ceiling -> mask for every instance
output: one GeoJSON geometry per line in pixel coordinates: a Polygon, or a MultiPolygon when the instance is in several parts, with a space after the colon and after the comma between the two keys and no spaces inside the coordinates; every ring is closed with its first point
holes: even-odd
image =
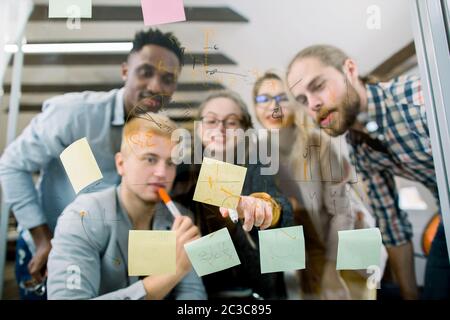
{"type": "MultiPolygon", "coordinates": [[[[179,88],[174,96],[175,105],[170,114],[186,124],[193,115],[186,115],[182,108],[193,108],[212,91],[225,87],[237,91],[249,104],[252,85],[257,76],[269,69],[284,73],[286,66],[295,53],[306,46],[319,43],[333,44],[342,48],[359,63],[360,74],[368,73],[399,50],[409,44],[413,38],[411,27],[409,0],[245,0],[184,0],[188,21],[158,26],[164,31],[173,31],[186,49],[188,60],[181,75],[179,88]],[[367,10],[370,5],[377,5],[380,9],[381,29],[370,30],[366,25],[370,15],[367,10]],[[205,71],[216,69],[217,73],[208,75],[205,71]],[[204,66],[206,52],[208,65],[204,66]],[[193,61],[194,56],[196,63],[194,68],[193,61]]],[[[36,115],[43,100],[63,92],[86,90],[107,90],[121,85],[120,64],[125,54],[92,54],[26,54],[22,80],[21,113],[19,119],[19,131],[26,126],[32,117],[36,115]]],[[[130,41],[136,31],[144,29],[140,8],[140,0],[93,0],[93,20],[81,19],[81,30],[71,30],[66,27],[66,20],[50,20],[46,18],[48,0],[35,0],[35,11],[26,29],[26,43],[77,42],[101,42],[130,41]]],[[[9,84],[11,80],[11,67],[5,77],[5,95],[1,103],[0,120],[0,150],[3,150],[9,97],[9,84]]]]}

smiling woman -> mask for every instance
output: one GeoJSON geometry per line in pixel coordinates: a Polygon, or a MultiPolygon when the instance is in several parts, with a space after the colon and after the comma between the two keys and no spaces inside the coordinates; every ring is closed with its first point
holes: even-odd
{"type": "MultiPolygon", "coordinates": [[[[226,158],[226,162],[242,165],[247,168],[246,177],[236,209],[241,222],[233,223],[226,207],[219,211],[218,207],[196,201],[192,201],[197,183],[201,179],[200,174],[201,163],[190,165],[183,164],[179,166],[174,187],[174,199],[187,206],[194,212],[196,223],[200,228],[203,235],[209,234],[225,227],[228,229],[242,264],[238,266],[202,277],[210,298],[223,298],[231,292],[237,296],[244,293],[250,298],[253,292],[265,298],[284,298],[286,294],[282,273],[261,274],[260,268],[258,241],[258,227],[262,230],[268,228],[288,226],[292,225],[292,209],[286,198],[280,194],[274,183],[273,174],[264,174],[262,169],[267,166],[261,164],[261,156],[254,163],[245,155],[244,163],[238,162],[237,150],[247,148],[247,143],[240,137],[231,133],[238,130],[244,131],[252,127],[250,115],[245,104],[239,96],[233,92],[225,90],[211,94],[204,100],[199,109],[199,117],[201,121],[197,127],[195,133],[199,140],[202,150],[207,151],[201,155],[222,161],[226,158]],[[231,153],[233,157],[225,157],[231,153]]],[[[220,187],[219,192],[233,197],[237,196],[227,188],[220,187]]],[[[214,177],[208,180],[210,187],[215,183],[214,177]]]]}

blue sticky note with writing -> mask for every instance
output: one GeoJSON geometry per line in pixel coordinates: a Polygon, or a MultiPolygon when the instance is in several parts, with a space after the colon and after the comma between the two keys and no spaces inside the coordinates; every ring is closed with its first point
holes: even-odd
{"type": "Polygon", "coordinates": [[[382,240],[380,230],[377,228],[369,228],[365,229],[351,230],[339,231],[338,235],[339,240],[338,244],[338,248],[336,268],[338,270],[353,270],[366,269],[371,266],[380,266],[380,261],[382,244],[382,240]]]}
{"type": "Polygon", "coordinates": [[[49,0],[49,18],[92,18],[92,0],[49,0]]]}
{"type": "Polygon", "coordinates": [[[281,228],[259,231],[258,233],[259,237],[260,253],[261,273],[266,273],[287,271],[303,269],[305,268],[305,246],[303,230],[302,226],[295,226],[291,227],[281,228]]]}
{"type": "Polygon", "coordinates": [[[224,270],[240,264],[240,261],[227,228],[223,228],[219,230],[189,243],[184,246],[187,254],[196,272],[200,277],[209,274],[224,270]]]}

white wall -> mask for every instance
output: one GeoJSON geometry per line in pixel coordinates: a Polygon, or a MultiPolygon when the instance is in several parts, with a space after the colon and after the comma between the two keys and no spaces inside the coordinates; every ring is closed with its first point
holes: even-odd
{"type": "MultiPolygon", "coordinates": [[[[413,37],[410,25],[408,0],[277,0],[185,0],[185,5],[229,6],[249,19],[250,23],[209,23],[185,22],[163,25],[159,28],[168,31],[173,31],[190,51],[203,51],[206,29],[210,32],[210,44],[216,44],[223,53],[238,63],[235,67],[218,67],[222,71],[238,73],[247,77],[215,74],[208,80],[222,80],[224,84],[242,95],[245,101],[251,102],[251,88],[256,76],[271,68],[283,73],[291,58],[301,49],[309,45],[319,43],[327,43],[339,46],[359,62],[361,74],[368,72],[411,41],[413,37]],[[381,11],[381,30],[369,30],[366,25],[369,16],[366,11],[370,5],[378,5],[381,11]]],[[[59,39],[74,40],[102,39],[106,40],[130,38],[136,30],[144,28],[143,23],[91,23],[82,21],[82,30],[67,30],[64,23],[34,22],[28,26],[26,33],[27,41],[46,41],[59,39]]],[[[118,67],[57,67],[25,67],[23,79],[24,83],[70,83],[120,81],[118,67]]],[[[140,5],[140,0],[96,0],[93,4],[140,5]]],[[[5,147],[6,115],[0,110],[0,152],[5,147]]],[[[181,77],[181,81],[198,81],[202,79],[201,70],[194,74],[186,68],[181,77]]],[[[19,120],[19,132],[27,125],[32,115],[22,113],[19,120]]],[[[35,0],[35,3],[47,4],[49,0],[35,0]]],[[[11,71],[6,73],[6,81],[10,81],[11,71]]],[[[5,108],[8,102],[4,100],[0,107],[5,108]]],[[[23,99],[32,99],[24,95],[23,99]]]]}

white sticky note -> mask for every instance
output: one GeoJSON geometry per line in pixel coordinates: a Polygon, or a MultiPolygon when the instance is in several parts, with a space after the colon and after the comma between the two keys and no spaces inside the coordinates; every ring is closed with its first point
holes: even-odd
{"type": "Polygon", "coordinates": [[[49,0],[49,18],[92,18],[92,0],[49,0]]]}
{"type": "Polygon", "coordinates": [[[60,158],[76,194],[78,194],[82,189],[95,182],[103,178],[102,174],[100,170],[90,147],[86,138],[81,139],[76,141],[69,146],[61,153],[60,158]]]}

